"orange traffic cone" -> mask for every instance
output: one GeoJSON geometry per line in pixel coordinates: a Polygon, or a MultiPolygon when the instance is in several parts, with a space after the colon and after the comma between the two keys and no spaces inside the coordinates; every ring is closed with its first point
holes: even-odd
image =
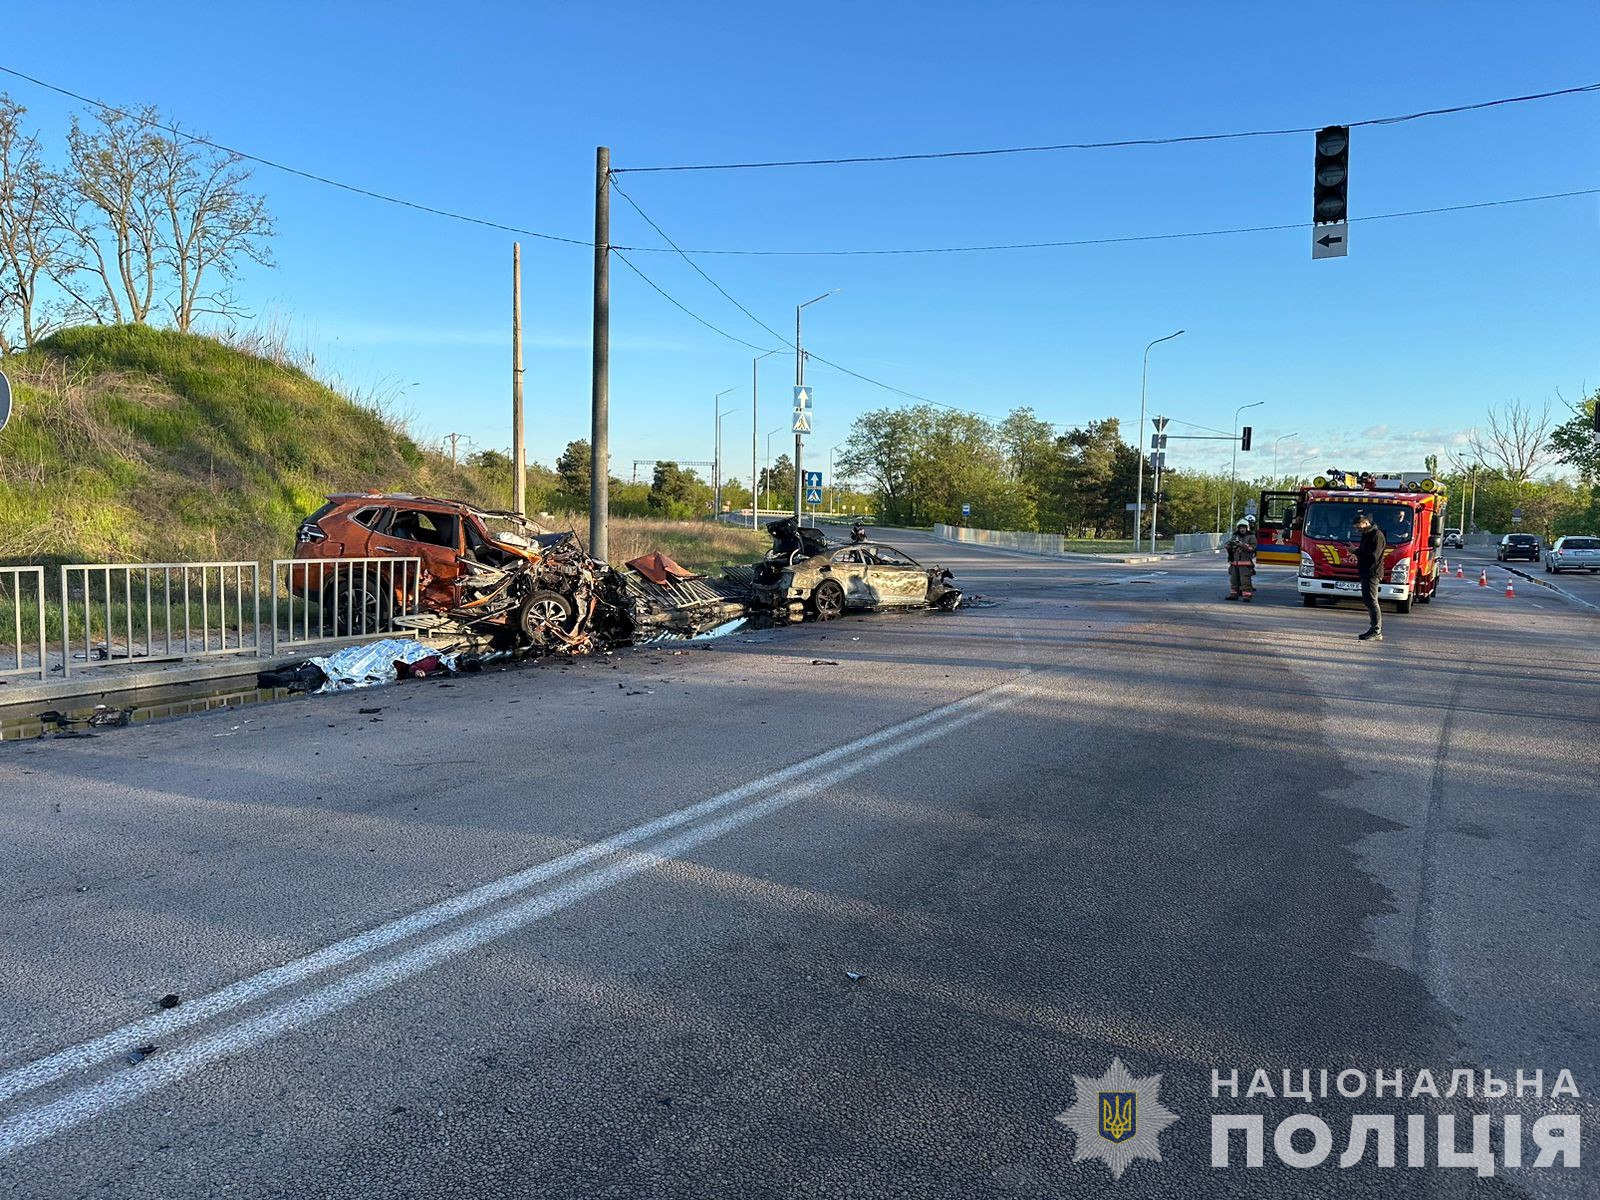
{"type": "Polygon", "coordinates": [[[1508,598],[1514,598],[1514,594],[1515,596],[1512,579],[1508,578],[1505,591],[1505,596],[1508,598]]]}
{"type": "Polygon", "coordinates": [[[1486,568],[1480,572],[1479,587],[1488,587],[1487,572],[1486,568]]]}
{"type": "Polygon", "coordinates": [[[1464,578],[1464,572],[1461,564],[1458,562],[1455,574],[1455,578],[1464,578]]]}

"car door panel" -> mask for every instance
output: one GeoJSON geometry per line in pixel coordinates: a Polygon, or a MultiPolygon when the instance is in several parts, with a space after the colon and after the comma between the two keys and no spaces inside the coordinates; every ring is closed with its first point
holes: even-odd
{"type": "Polygon", "coordinates": [[[420,558],[424,575],[420,598],[426,608],[451,608],[459,602],[460,555],[462,530],[457,513],[420,507],[409,509],[396,509],[381,532],[375,529],[368,539],[368,554],[373,557],[420,558]]]}

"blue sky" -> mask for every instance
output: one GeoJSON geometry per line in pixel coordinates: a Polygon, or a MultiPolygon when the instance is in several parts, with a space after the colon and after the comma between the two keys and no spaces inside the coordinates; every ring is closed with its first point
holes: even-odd
{"type": "MultiPolygon", "coordinates": [[[[610,145],[615,166],[902,152],[1326,124],[1597,81],[1600,5],[1575,4],[951,4],[667,5],[437,4],[147,3],[24,7],[10,12],[0,62],[113,103],[151,102],[217,140],[321,174],[529,229],[582,238],[591,231],[594,146],[610,145]]],[[[1353,226],[1349,259],[1312,263],[1307,231],[994,254],[843,258],[704,257],[702,266],[771,327],[791,330],[794,303],[836,287],[840,294],[807,310],[806,344],[824,356],[910,391],[993,414],[1026,403],[1051,422],[1137,417],[1141,349],[1177,327],[1187,335],[1151,353],[1150,408],[1193,423],[1228,429],[1236,406],[1252,402],[1260,471],[1282,433],[1281,470],[1315,460],[1412,470],[1507,398],[1539,403],[1600,383],[1597,197],[1353,226]]],[[[1126,236],[1304,221],[1310,212],[1310,134],[1214,144],[815,169],[622,176],[621,185],[685,248],[880,248],[1126,236]]],[[[399,390],[423,437],[458,431],[485,447],[509,444],[509,235],[387,206],[262,168],[255,177],[278,219],[277,270],[247,273],[239,290],[257,314],[283,320],[347,381],[399,390]]],[[[1350,201],[1355,216],[1600,186],[1600,94],[1353,132],[1350,201]]],[[[691,322],[618,264],[613,270],[612,468],[626,478],[632,458],[710,458],[713,394],[729,387],[728,457],[749,456],[751,352],[691,322]]],[[[588,436],[590,252],[523,238],[530,456],[548,463],[570,438],[588,436]]],[[[685,305],[747,342],[777,344],[672,255],[630,256],[685,305]]],[[[820,451],[843,440],[855,414],[899,398],[814,364],[820,451]]],[[[761,433],[786,424],[793,358],[764,362],[761,433]]],[[[76,106],[17,80],[0,80],[55,135],[76,106]]],[[[619,198],[612,239],[641,247],[660,241],[619,198]]],[[[1225,463],[1221,443],[1174,443],[1174,466],[1225,463]]]]}

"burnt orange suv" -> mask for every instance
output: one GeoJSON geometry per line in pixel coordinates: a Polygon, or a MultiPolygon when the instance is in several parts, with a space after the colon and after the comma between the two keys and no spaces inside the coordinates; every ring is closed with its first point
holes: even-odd
{"type": "Polygon", "coordinates": [[[296,595],[317,602],[339,634],[379,629],[383,613],[405,603],[419,581],[407,571],[398,569],[398,559],[420,559],[422,570],[418,600],[421,608],[444,612],[461,604],[462,558],[494,568],[539,559],[543,547],[568,535],[551,532],[516,514],[482,510],[460,501],[400,494],[350,493],[333,495],[299,526],[290,586],[296,595]],[[328,560],[371,559],[376,562],[337,564],[328,560]],[[397,559],[397,567],[384,570],[383,559],[397,559]]]}

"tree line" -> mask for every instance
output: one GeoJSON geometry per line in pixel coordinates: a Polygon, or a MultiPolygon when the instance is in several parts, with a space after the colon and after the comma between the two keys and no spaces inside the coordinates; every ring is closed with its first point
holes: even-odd
{"type": "Polygon", "coordinates": [[[0,92],[0,355],[23,350],[67,324],[168,322],[186,333],[205,317],[241,315],[230,288],[239,269],[248,262],[271,266],[269,243],[275,229],[263,197],[247,188],[251,175],[241,156],[192,140],[151,106],[132,111],[97,107],[72,118],[63,146],[49,147],[26,125],[26,108],[0,92]]]}
{"type": "MultiPolygon", "coordinates": [[[[1073,538],[1129,538],[1142,450],[1126,442],[1118,418],[1110,417],[1063,429],[1045,422],[1025,406],[996,421],[966,412],[922,406],[873,410],[858,417],[837,460],[840,472],[868,482],[883,522],[924,527],[939,522],[1011,530],[1057,532],[1073,538]]],[[[1575,404],[1537,409],[1513,401],[1493,409],[1446,463],[1325,463],[1315,469],[1430,470],[1451,490],[1453,510],[1464,527],[1470,507],[1481,530],[1509,531],[1513,509],[1523,509],[1521,528],[1546,535],[1600,531],[1600,438],[1592,431],[1598,392],[1575,404]]],[[[1230,512],[1241,514],[1262,490],[1293,490],[1309,477],[1252,472],[1244,455],[1237,481],[1225,473],[1166,468],[1157,496],[1151,471],[1145,469],[1146,535],[1155,505],[1161,534],[1222,530],[1230,512]]]]}

